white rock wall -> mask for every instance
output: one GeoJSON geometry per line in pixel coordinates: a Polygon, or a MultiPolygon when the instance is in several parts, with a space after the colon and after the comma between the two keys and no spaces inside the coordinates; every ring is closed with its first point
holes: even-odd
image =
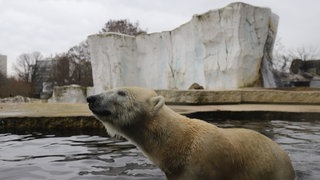
{"type": "Polygon", "coordinates": [[[120,86],[140,86],[157,89],[187,89],[191,84],[195,82],[201,85],[206,89],[217,90],[222,90],[235,89],[243,87],[262,85],[263,84],[260,70],[263,59],[267,61],[270,60],[278,23],[278,16],[272,13],[269,8],[264,8],[256,7],[242,3],[232,3],[224,8],[210,11],[200,15],[194,15],[190,21],[171,31],[167,31],[159,33],[145,34],[138,35],[136,37],[113,33],[92,35],[88,37],[89,45],[91,52],[94,86],[96,93],[112,88],[120,86]]]}
{"type": "Polygon", "coordinates": [[[86,103],[87,91],[87,89],[88,88],[77,85],[70,85],[66,86],[58,86],[54,87],[52,97],[47,101],[50,103],[86,103]]]}

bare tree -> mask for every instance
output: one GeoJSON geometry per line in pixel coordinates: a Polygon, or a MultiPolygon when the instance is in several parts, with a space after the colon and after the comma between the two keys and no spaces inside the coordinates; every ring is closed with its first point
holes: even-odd
{"type": "Polygon", "coordinates": [[[36,64],[37,61],[42,59],[43,57],[40,52],[35,52],[28,54],[29,53],[24,53],[20,55],[17,59],[16,64],[14,67],[14,71],[15,70],[17,74],[19,79],[26,82],[32,82],[32,79],[35,77],[31,77],[34,75],[36,67],[35,68],[36,64]]]}
{"type": "Polygon", "coordinates": [[[275,43],[275,47],[273,53],[273,60],[274,68],[279,71],[284,72],[289,72],[289,69],[291,64],[294,59],[300,59],[303,61],[311,60],[320,57],[319,49],[315,47],[311,46],[306,47],[304,46],[292,49],[287,49],[281,42],[281,38],[278,38],[275,43]]]}
{"type": "Polygon", "coordinates": [[[21,95],[22,96],[30,96],[31,94],[31,90],[30,83],[20,81],[12,77],[7,77],[3,75],[0,72],[0,98],[4,98],[5,97],[21,95]]]}
{"type": "Polygon", "coordinates": [[[1,89],[6,85],[7,81],[7,77],[3,74],[0,72],[0,89],[1,89]]]}
{"type": "Polygon", "coordinates": [[[87,40],[80,43],[80,44],[73,47],[68,51],[66,55],[69,62],[69,69],[70,73],[71,83],[78,84],[82,86],[91,86],[93,85],[92,74],[90,58],[90,54],[87,40]]]}
{"type": "Polygon", "coordinates": [[[52,61],[53,61],[52,74],[51,81],[55,83],[54,84],[59,86],[66,85],[70,83],[70,73],[69,63],[70,65],[69,59],[66,54],[59,54],[61,55],[57,55],[52,61]]]}
{"type": "Polygon", "coordinates": [[[16,72],[19,79],[19,81],[23,82],[28,85],[31,89],[32,94],[35,90],[38,79],[39,78],[37,77],[42,75],[38,73],[39,69],[37,66],[37,61],[39,61],[43,59],[43,57],[41,53],[36,51],[29,54],[28,53],[24,53],[20,55],[17,59],[16,64],[14,67],[14,69],[16,72]]]}
{"type": "Polygon", "coordinates": [[[299,47],[295,49],[289,50],[288,51],[288,56],[292,58],[290,59],[300,59],[304,61],[311,60],[319,56],[319,49],[315,47],[311,46],[307,47],[299,47]]]}
{"type": "Polygon", "coordinates": [[[74,69],[71,76],[72,80],[72,82],[78,84],[82,86],[91,86],[93,85],[92,72],[91,62],[87,61],[80,61],[80,62],[73,65],[74,67],[74,69]]]}
{"type": "Polygon", "coordinates": [[[30,75],[32,71],[32,66],[36,63],[32,61],[31,57],[27,54],[22,54],[18,57],[16,65],[15,64],[14,68],[18,76],[18,78],[22,80],[23,81],[28,82],[29,80],[30,75]]]}
{"type": "Polygon", "coordinates": [[[281,41],[281,38],[277,38],[274,45],[273,54],[272,63],[273,61],[273,68],[277,70],[284,71],[286,67],[288,62],[286,61],[289,59],[285,58],[287,56],[284,56],[285,52],[286,51],[284,46],[281,41]]]}
{"type": "Polygon", "coordinates": [[[89,46],[87,40],[82,42],[78,45],[74,46],[68,50],[67,54],[66,54],[68,58],[69,58],[76,62],[85,61],[90,61],[90,55],[89,46]]]}
{"type": "Polygon", "coordinates": [[[31,57],[36,61],[43,60],[43,56],[40,52],[36,51],[31,53],[31,57]]]}
{"type": "Polygon", "coordinates": [[[122,19],[118,20],[110,20],[107,22],[99,33],[111,32],[115,32],[130,35],[134,35],[132,36],[138,35],[144,33],[146,33],[146,30],[142,30],[139,26],[139,22],[137,21],[133,23],[132,23],[127,19],[122,19]]]}

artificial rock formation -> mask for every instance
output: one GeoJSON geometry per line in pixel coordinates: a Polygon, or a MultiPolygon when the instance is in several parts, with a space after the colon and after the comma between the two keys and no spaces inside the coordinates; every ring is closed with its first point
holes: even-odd
{"type": "Polygon", "coordinates": [[[274,82],[271,80],[273,76],[269,68],[272,55],[271,55],[278,24],[278,16],[272,13],[269,8],[256,7],[242,3],[232,3],[224,8],[210,11],[200,15],[194,15],[190,21],[171,31],[167,31],[159,33],[143,34],[134,37],[126,35],[113,33],[91,35],[88,38],[91,54],[94,86],[96,93],[119,86],[141,86],[156,89],[186,89],[195,82],[204,86],[205,89],[214,90],[222,90],[235,89],[243,87],[262,86],[270,87],[275,86],[274,82]]]}
{"type": "Polygon", "coordinates": [[[87,88],[77,85],[70,85],[66,86],[58,86],[54,87],[52,96],[48,101],[48,102],[53,103],[84,103],[86,102],[87,92],[87,88]]]}

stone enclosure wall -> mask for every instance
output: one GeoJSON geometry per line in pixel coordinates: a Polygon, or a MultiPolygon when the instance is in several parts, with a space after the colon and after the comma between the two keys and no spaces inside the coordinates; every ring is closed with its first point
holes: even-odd
{"type": "Polygon", "coordinates": [[[215,10],[211,10],[201,15],[194,15],[190,21],[171,31],[167,31],[159,33],[143,34],[134,37],[121,34],[110,33],[106,34],[98,34],[89,36],[88,40],[91,52],[94,87],[96,93],[120,86],[141,86],[156,89],[187,89],[192,83],[197,83],[210,90],[223,90],[234,89],[257,86],[274,87],[273,76],[269,68],[272,55],[272,49],[277,30],[278,20],[278,16],[272,13],[269,8],[256,7],[242,3],[232,3],[224,8],[215,10]]]}
{"type": "Polygon", "coordinates": [[[91,95],[95,94],[93,88],[91,87],[84,87],[77,85],[69,85],[67,86],[60,86],[54,87],[52,96],[48,101],[48,102],[53,103],[86,103],[86,97],[91,95]]]}

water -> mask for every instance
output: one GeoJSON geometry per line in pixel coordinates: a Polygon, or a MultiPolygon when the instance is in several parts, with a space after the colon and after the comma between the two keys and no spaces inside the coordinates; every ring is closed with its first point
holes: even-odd
{"type": "MultiPolygon", "coordinates": [[[[164,174],[127,141],[114,139],[107,137],[105,133],[79,132],[52,132],[48,133],[40,132],[25,132],[21,133],[7,132],[0,132],[0,179],[12,180],[61,179],[147,179],[165,179],[164,174]]],[[[288,152],[299,179],[315,180],[320,178],[320,121],[314,121],[233,121],[218,121],[213,124],[223,127],[243,127],[256,130],[268,136],[277,142],[288,152]]]]}
{"type": "Polygon", "coordinates": [[[147,159],[131,144],[123,140],[112,139],[101,135],[77,135],[65,136],[68,134],[50,134],[46,135],[41,133],[19,134],[5,133],[0,135],[0,179],[13,180],[24,179],[22,180],[49,179],[55,180],[58,179],[113,179],[111,178],[129,179],[149,177],[164,177],[163,173],[147,159]]]}

